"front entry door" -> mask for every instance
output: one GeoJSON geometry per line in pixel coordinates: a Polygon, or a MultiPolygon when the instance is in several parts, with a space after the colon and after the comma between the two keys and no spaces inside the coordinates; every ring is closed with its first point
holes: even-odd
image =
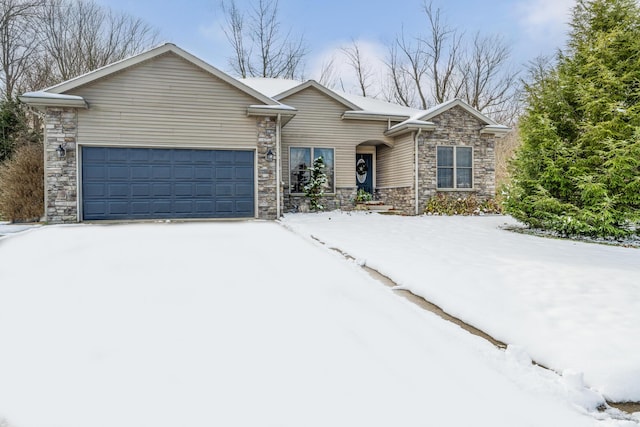
{"type": "Polygon", "coordinates": [[[373,195],[373,154],[356,154],[356,182],[358,190],[362,189],[363,190],[373,195]]]}

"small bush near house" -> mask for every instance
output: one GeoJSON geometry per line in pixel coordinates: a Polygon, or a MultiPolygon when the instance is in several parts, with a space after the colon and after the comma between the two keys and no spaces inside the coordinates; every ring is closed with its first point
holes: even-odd
{"type": "Polygon", "coordinates": [[[374,196],[370,193],[361,188],[362,189],[358,189],[355,199],[356,203],[372,201],[374,196]]]}
{"type": "Polygon", "coordinates": [[[43,149],[41,144],[29,144],[18,147],[11,158],[0,165],[0,218],[11,221],[24,221],[39,220],[44,212],[44,182],[43,149]]]}
{"type": "Polygon", "coordinates": [[[310,172],[310,178],[308,182],[304,187],[305,195],[309,200],[311,211],[323,211],[325,206],[321,204],[321,199],[324,195],[324,191],[328,180],[325,171],[326,166],[323,157],[319,157],[313,161],[313,166],[308,169],[310,172]]]}
{"type": "Polygon", "coordinates": [[[432,215],[472,215],[497,214],[501,213],[500,205],[493,199],[480,202],[472,195],[465,197],[454,197],[443,194],[437,194],[428,201],[424,211],[425,214],[432,215]]]}

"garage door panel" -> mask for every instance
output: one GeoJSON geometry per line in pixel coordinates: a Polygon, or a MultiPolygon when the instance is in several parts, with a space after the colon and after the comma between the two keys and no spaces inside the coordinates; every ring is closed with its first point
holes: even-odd
{"type": "Polygon", "coordinates": [[[152,178],[151,170],[151,166],[139,166],[135,165],[130,167],[131,173],[131,179],[136,180],[148,180],[152,178]]]}
{"type": "Polygon", "coordinates": [[[194,193],[194,185],[190,183],[175,183],[174,188],[175,196],[191,197],[194,193]]]}
{"type": "Polygon", "coordinates": [[[113,184],[109,184],[108,187],[108,194],[107,192],[109,198],[126,198],[130,197],[130,185],[122,183],[117,183],[113,184]]]}
{"type": "Polygon", "coordinates": [[[234,192],[234,188],[233,184],[217,184],[215,187],[215,192],[217,197],[233,196],[234,192]]]}
{"type": "Polygon", "coordinates": [[[125,201],[109,201],[107,204],[107,212],[113,215],[125,215],[128,213],[129,209],[129,205],[130,204],[125,201]]]}
{"type": "Polygon", "coordinates": [[[194,170],[193,166],[176,166],[174,169],[174,178],[176,179],[189,180],[193,180],[194,176],[194,170]]]}
{"type": "Polygon", "coordinates": [[[235,173],[235,178],[241,180],[248,180],[253,177],[253,168],[251,167],[246,166],[242,167],[238,167],[234,169],[235,173]]]}
{"type": "Polygon", "coordinates": [[[119,162],[126,161],[128,157],[128,152],[126,148],[111,148],[106,151],[109,162],[119,162]]]}
{"type": "Polygon", "coordinates": [[[195,189],[195,195],[198,197],[212,196],[215,194],[214,191],[213,185],[209,183],[197,183],[195,189]]]}
{"type": "Polygon", "coordinates": [[[135,201],[131,203],[131,213],[134,215],[143,215],[150,211],[151,204],[147,201],[135,201]]]}
{"type": "Polygon", "coordinates": [[[253,193],[253,187],[252,185],[244,184],[236,184],[234,193],[236,196],[247,197],[251,196],[253,193]]]}
{"type": "Polygon", "coordinates": [[[151,185],[147,183],[135,183],[131,185],[131,196],[137,198],[146,198],[151,196],[151,185]]]}
{"type": "Polygon", "coordinates": [[[255,208],[254,193],[254,165],[255,153],[250,151],[167,149],[92,147],[82,147],[82,192],[83,220],[106,219],[222,218],[253,217],[255,208]]]}
{"type": "Polygon", "coordinates": [[[171,185],[170,183],[159,183],[155,184],[152,184],[152,190],[151,195],[154,197],[161,197],[168,198],[172,196],[171,185]]]}
{"type": "Polygon", "coordinates": [[[170,179],[172,178],[171,173],[171,168],[168,164],[167,166],[153,166],[152,169],[152,179],[170,179]]]}

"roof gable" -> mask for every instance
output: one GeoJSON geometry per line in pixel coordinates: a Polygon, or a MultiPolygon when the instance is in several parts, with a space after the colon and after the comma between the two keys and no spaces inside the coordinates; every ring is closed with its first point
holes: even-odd
{"type": "Polygon", "coordinates": [[[308,80],[308,81],[287,90],[273,97],[275,100],[281,101],[288,97],[300,92],[308,88],[313,88],[317,90],[332,99],[343,105],[348,109],[357,111],[362,110],[360,107],[341,96],[335,92],[321,85],[313,80],[308,80]]]}
{"type": "Polygon", "coordinates": [[[171,43],[166,43],[134,56],[122,60],[53,86],[42,91],[43,93],[57,94],[61,94],[124,70],[169,52],[174,54],[243,92],[249,95],[264,104],[278,106],[282,104],[255,90],[216,68],[171,43]]]}
{"type": "Polygon", "coordinates": [[[455,99],[439,104],[429,109],[416,114],[412,119],[415,120],[428,121],[437,116],[455,107],[460,107],[486,125],[495,126],[499,124],[491,119],[459,98],[455,98],[455,99]]]}

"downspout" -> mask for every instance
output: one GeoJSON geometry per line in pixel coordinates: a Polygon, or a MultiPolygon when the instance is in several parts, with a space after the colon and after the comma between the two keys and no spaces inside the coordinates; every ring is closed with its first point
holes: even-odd
{"type": "Polygon", "coordinates": [[[280,155],[281,149],[280,133],[281,121],[281,114],[277,114],[276,137],[276,196],[277,212],[276,219],[279,219],[281,215],[281,196],[280,192],[281,182],[281,159],[280,155]]]}
{"type": "Polygon", "coordinates": [[[418,129],[418,131],[414,137],[414,158],[415,156],[414,165],[415,170],[414,175],[415,183],[414,181],[415,199],[415,215],[419,215],[419,189],[418,185],[419,181],[418,179],[419,167],[419,161],[418,140],[421,133],[423,129],[418,129]]]}

